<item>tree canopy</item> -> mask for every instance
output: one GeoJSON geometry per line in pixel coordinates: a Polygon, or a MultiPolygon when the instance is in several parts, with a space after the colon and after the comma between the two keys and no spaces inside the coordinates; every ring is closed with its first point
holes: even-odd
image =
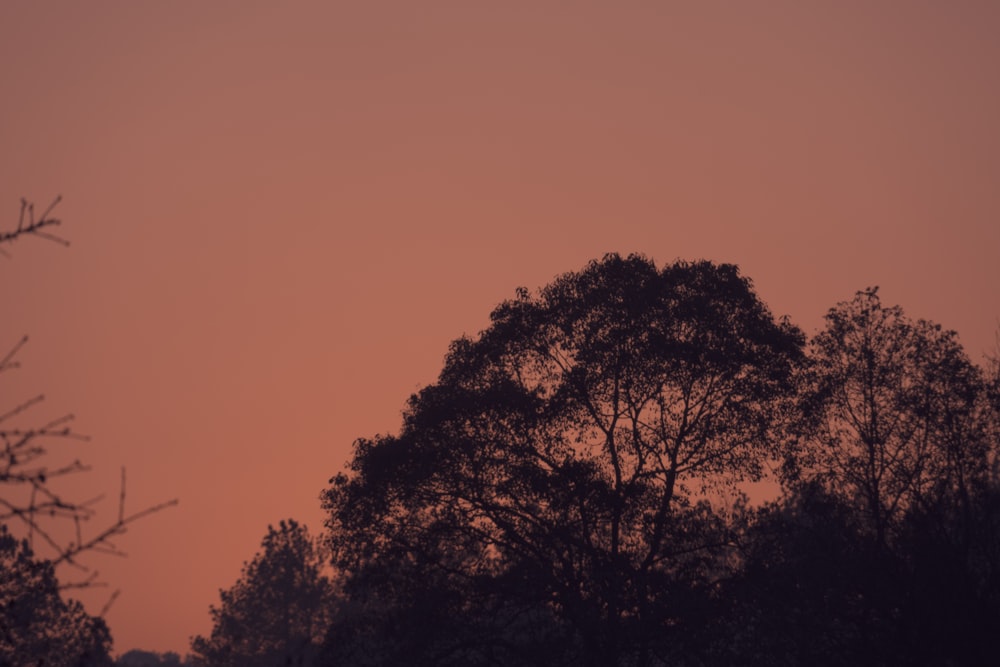
{"type": "MultiPolygon", "coordinates": [[[[561,634],[571,636],[587,664],[608,665],[630,655],[642,663],[669,634],[679,610],[671,591],[710,577],[709,566],[727,540],[707,501],[712,490],[759,478],[768,462],[780,456],[778,425],[804,339],[794,326],[774,318],[735,266],[680,262],[658,269],[645,257],[608,255],[577,273],[566,274],[534,296],[523,290],[492,312],[491,326],[478,337],[453,342],[439,380],[411,398],[401,434],[358,441],[349,473],[335,477],[325,497],[337,565],[360,575],[373,569],[417,567],[435,579],[438,590],[475,588],[489,610],[481,615],[528,613],[551,619],[561,634]]],[[[464,639],[452,634],[436,650],[464,639]]]]}
{"type": "Polygon", "coordinates": [[[270,529],[259,553],[213,611],[214,633],[193,643],[207,665],[253,664],[495,666],[827,665],[987,664],[1000,630],[1000,360],[984,369],[970,362],[953,332],[883,304],[873,288],[831,308],[824,328],[809,341],[789,322],[774,317],[735,266],[679,261],[659,268],[642,256],[607,255],[533,293],[523,288],[493,311],[488,329],[452,342],[438,380],[409,398],[400,432],[356,440],[352,458],[322,495],[336,588],[320,575],[320,557],[302,527],[292,522],[270,529]],[[778,499],[750,503],[742,484],[767,479],[782,486],[778,499]]]}
{"type": "Polygon", "coordinates": [[[950,497],[968,502],[971,487],[982,483],[989,471],[988,410],[983,372],[969,360],[953,332],[925,320],[912,321],[899,307],[883,307],[875,289],[868,289],[828,311],[826,328],[810,342],[809,366],[803,374],[800,427],[806,435],[793,463],[807,478],[819,480],[854,505],[877,542],[884,544],[907,511],[950,497]]]}

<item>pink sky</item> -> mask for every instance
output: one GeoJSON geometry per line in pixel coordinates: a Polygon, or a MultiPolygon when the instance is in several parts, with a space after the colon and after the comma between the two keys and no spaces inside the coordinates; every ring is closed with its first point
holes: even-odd
{"type": "MultiPolygon", "coordinates": [[[[883,300],[957,330],[974,361],[992,348],[1000,314],[1000,5],[992,2],[248,2],[12,2],[0,3],[0,226],[14,226],[21,195],[43,204],[59,193],[69,250],[40,240],[21,241],[0,258],[1,349],[30,334],[19,369],[0,382],[0,408],[44,390],[49,398],[39,417],[72,411],[91,440],[72,453],[95,467],[73,483],[80,496],[115,491],[120,465],[128,467],[131,508],[179,496],[180,506],[144,521],[119,542],[130,558],[89,560],[121,595],[107,615],[119,653],[134,648],[185,653],[190,635],[210,632],[208,609],[256,550],[268,524],[290,516],[321,529],[318,493],[347,460],[353,439],[396,429],[406,397],[435,378],[450,340],[485,327],[491,308],[521,285],[534,288],[609,251],[641,252],[662,263],[678,258],[738,263],[770,306],[813,333],[828,308],[868,285],[880,285],[883,300]]],[[[108,592],[98,590],[84,599],[98,612],[108,592]]],[[[102,514],[113,521],[115,502],[108,500],[102,514]]]]}

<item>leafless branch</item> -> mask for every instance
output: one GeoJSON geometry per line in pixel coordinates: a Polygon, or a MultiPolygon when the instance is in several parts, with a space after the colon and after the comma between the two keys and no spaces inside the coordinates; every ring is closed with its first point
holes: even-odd
{"type": "Polygon", "coordinates": [[[142,510],[129,515],[125,515],[125,470],[123,467],[118,520],[90,539],[82,540],[66,545],[58,557],[53,559],[53,563],[57,565],[64,562],[75,565],[80,565],[75,558],[81,553],[93,551],[111,555],[122,556],[126,555],[111,542],[112,538],[126,533],[129,525],[142,518],[178,504],[178,500],[174,499],[148,507],[142,510]]]}
{"type": "MultiPolygon", "coordinates": [[[[125,555],[113,542],[114,538],[125,533],[130,525],[139,519],[177,504],[176,499],[154,505],[130,514],[126,513],[126,474],[122,468],[117,520],[88,538],[84,536],[82,526],[96,515],[94,507],[104,496],[77,501],[64,499],[52,487],[53,480],[67,475],[89,471],[89,467],[77,459],[65,464],[53,466],[46,462],[50,456],[49,443],[52,439],[86,441],[90,439],[72,429],[73,415],[65,415],[36,427],[0,429],[0,522],[14,521],[21,524],[33,549],[37,541],[55,565],[66,564],[89,574],[85,579],[64,584],[73,588],[93,586],[98,583],[88,567],[81,563],[79,557],[85,553],[99,553],[121,556],[125,555]],[[57,536],[54,524],[67,522],[75,529],[75,539],[62,539],[57,536]]],[[[29,416],[31,410],[44,402],[44,396],[40,395],[23,401],[0,415],[0,425],[29,416]]],[[[15,367],[14,357],[28,339],[22,338],[0,362],[0,368],[15,367]]]]}
{"type": "MultiPolygon", "coordinates": [[[[150,506],[130,514],[126,513],[125,469],[122,469],[117,518],[113,523],[89,535],[85,534],[84,525],[96,517],[95,505],[103,499],[103,495],[81,500],[62,498],[52,482],[62,477],[88,471],[89,467],[76,458],[69,462],[53,463],[52,443],[72,441],[85,442],[90,438],[73,430],[74,415],[68,414],[48,420],[34,418],[35,411],[46,400],[43,394],[23,400],[7,410],[0,408],[0,524],[12,523],[20,526],[32,549],[38,557],[48,559],[55,565],[68,565],[86,575],[73,581],[62,580],[62,588],[81,588],[104,585],[98,580],[98,573],[80,561],[80,557],[88,552],[122,556],[126,554],[113,543],[115,538],[126,533],[130,525],[145,517],[177,504],[176,499],[150,506]]],[[[22,198],[20,214],[16,229],[0,233],[0,247],[26,235],[34,235],[67,246],[67,241],[50,232],[62,222],[50,215],[62,198],[57,196],[37,219],[33,205],[22,198]]],[[[20,367],[16,357],[29,340],[23,335],[7,353],[0,356],[0,373],[20,367]]],[[[113,602],[117,594],[113,594],[107,606],[113,602]]]]}
{"type": "Polygon", "coordinates": [[[61,196],[57,196],[39,217],[35,218],[34,204],[22,198],[21,207],[17,228],[11,231],[0,232],[0,246],[6,243],[11,243],[22,236],[31,235],[37,236],[65,246],[70,242],[50,232],[51,228],[61,225],[61,220],[49,216],[51,212],[61,201],[61,196]]]}

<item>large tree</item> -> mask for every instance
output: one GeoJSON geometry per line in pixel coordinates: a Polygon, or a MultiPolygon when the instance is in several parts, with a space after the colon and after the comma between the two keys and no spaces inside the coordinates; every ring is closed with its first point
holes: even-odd
{"type": "MultiPolygon", "coordinates": [[[[477,337],[454,341],[438,381],[411,398],[400,434],[358,441],[348,472],[334,478],[325,498],[336,562],[355,581],[395,581],[374,610],[400,618],[413,593],[392,597],[431,581],[437,591],[455,591],[448,603],[465,624],[442,634],[428,623],[411,661],[514,664],[518,644],[507,630],[515,618],[546,619],[535,625],[577,649],[580,664],[647,664],[681,639],[676,630],[679,607],[691,604],[717,564],[725,538],[723,522],[707,501],[715,489],[761,478],[767,463],[779,453],[776,426],[804,338],[786,321],[776,321],[734,265],[678,262],[659,269],[645,257],[609,255],[533,294],[523,289],[493,311],[490,327],[477,337]]],[[[381,653],[369,658],[374,663],[390,661],[381,653]]]]}

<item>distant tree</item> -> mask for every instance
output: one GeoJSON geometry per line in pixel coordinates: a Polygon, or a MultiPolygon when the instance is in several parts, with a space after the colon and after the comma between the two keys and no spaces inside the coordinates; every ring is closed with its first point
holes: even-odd
{"type": "Polygon", "coordinates": [[[199,663],[194,656],[188,655],[182,660],[179,654],[173,652],[159,653],[137,649],[133,649],[119,656],[115,662],[116,667],[198,667],[199,663]]]}
{"type": "Polygon", "coordinates": [[[7,530],[6,526],[0,525],[0,667],[26,667],[40,665],[55,667],[105,667],[113,664],[109,654],[111,638],[103,619],[88,615],[79,602],[63,600],[52,563],[35,559],[26,541],[14,538],[7,530]]]}
{"type": "MultiPolygon", "coordinates": [[[[760,478],[779,451],[782,408],[804,339],[796,328],[773,317],[735,266],[679,262],[660,269],[644,257],[609,255],[577,273],[566,274],[534,296],[523,290],[493,311],[491,326],[477,338],[453,342],[438,381],[410,399],[401,434],[357,441],[348,472],[334,478],[324,498],[335,561],[353,583],[375,581],[395,586],[376,595],[385,625],[397,620],[416,625],[396,628],[416,640],[405,646],[411,664],[536,664],[508,630],[513,619],[543,619],[536,627],[565,644],[574,665],[650,664],[680,651],[685,639],[680,619],[702,600],[726,557],[726,522],[707,502],[713,491],[760,478]],[[417,612],[423,581],[445,598],[440,607],[460,623],[417,612]]],[[[392,664],[396,659],[372,641],[365,664],[392,664]]],[[[364,586],[348,600],[361,605],[372,600],[364,586]]]]}
{"type": "Polygon", "coordinates": [[[220,591],[221,604],[210,608],[214,628],[208,638],[200,636],[193,638],[191,646],[194,653],[208,667],[244,667],[284,665],[307,667],[315,664],[318,649],[328,629],[333,611],[335,588],[325,571],[323,552],[306,528],[293,520],[281,521],[277,529],[270,526],[257,555],[243,566],[241,577],[231,589],[220,591]]]}
{"type": "Polygon", "coordinates": [[[912,321],[897,307],[883,307],[875,289],[858,292],[853,300],[836,305],[826,316],[827,327],[809,342],[809,368],[803,375],[801,409],[804,438],[791,466],[794,478],[818,481],[855,507],[873,539],[883,546],[909,510],[937,502],[944,496],[968,505],[970,486],[981,483],[990,449],[984,416],[984,386],[982,372],[967,357],[953,333],[925,320],[912,321]]]}

